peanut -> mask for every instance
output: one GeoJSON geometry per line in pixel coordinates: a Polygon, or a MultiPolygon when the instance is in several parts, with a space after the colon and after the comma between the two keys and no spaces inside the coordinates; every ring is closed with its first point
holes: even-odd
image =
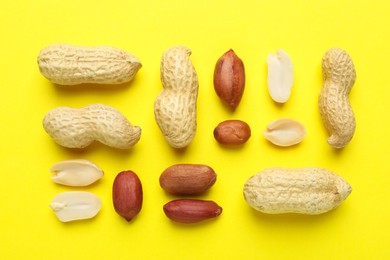
{"type": "Polygon", "coordinates": [[[217,176],[212,168],[206,165],[196,164],[177,164],[169,167],[161,174],[159,179],[160,185],[166,192],[177,195],[189,195],[198,194],[204,192],[210,188],[216,181],[217,176]]]}
{"type": "Polygon", "coordinates": [[[80,191],[72,191],[70,192],[63,192],[55,196],[52,201],[50,205],[51,208],[61,222],[67,222],[77,220],[88,219],[93,217],[97,215],[101,208],[102,203],[99,197],[93,193],[80,191]]]}
{"type": "Polygon", "coordinates": [[[178,200],[173,200],[164,205],[163,208],[164,212],[168,218],[176,222],[189,224],[192,223],[197,223],[209,219],[215,218],[219,216],[222,212],[222,208],[217,204],[213,201],[206,200],[188,199],[176,199],[178,200]]]}
{"type": "Polygon", "coordinates": [[[247,142],[251,135],[251,130],[249,126],[246,122],[239,120],[226,120],[217,125],[217,126],[214,130],[213,135],[214,133],[214,138],[220,143],[226,145],[239,145],[243,144],[247,142]]]}
{"type": "Polygon", "coordinates": [[[140,212],[142,208],[143,196],[142,185],[140,180],[134,172],[130,171],[121,171],[116,177],[113,184],[112,193],[113,202],[114,208],[117,213],[128,221],[134,218],[140,212]]]}
{"type": "Polygon", "coordinates": [[[356,126],[355,116],[350,104],[348,97],[356,79],[356,73],[352,59],[346,51],[338,48],[330,48],[324,55],[322,61],[322,66],[324,81],[319,98],[319,109],[324,125],[330,136],[327,141],[333,148],[341,148],[347,145],[351,140],[354,134],[356,126]]]}
{"type": "Polygon", "coordinates": [[[298,168],[294,169],[288,168],[270,168],[261,171],[257,174],[251,177],[244,185],[244,197],[248,204],[255,209],[261,212],[270,214],[293,213],[309,214],[312,215],[325,213],[335,208],[348,197],[352,190],[351,186],[340,176],[327,169],[317,168],[298,168]]]}
{"type": "Polygon", "coordinates": [[[303,125],[299,122],[295,120],[287,118],[280,118],[282,119],[277,119],[271,122],[267,125],[267,129],[263,132],[263,136],[269,141],[275,145],[285,147],[294,145],[300,143],[304,138],[306,134],[306,131],[303,125]]]}
{"type": "Polygon", "coordinates": [[[198,89],[198,79],[194,67],[189,58],[191,51],[189,48],[182,46],[176,46],[167,49],[162,55],[160,72],[162,84],[164,89],[157,97],[154,104],[154,112],[156,121],[167,142],[174,148],[183,148],[189,145],[195,136],[197,124],[196,117],[198,89]]]}
{"type": "Polygon", "coordinates": [[[217,94],[232,110],[236,109],[240,102],[245,88],[245,72],[244,65],[242,61],[235,53],[231,48],[230,50],[217,60],[214,72],[214,87],[217,94]]]}
{"type": "Polygon", "coordinates": [[[291,60],[288,54],[282,50],[277,50],[276,54],[272,53],[268,56],[267,60],[268,66],[268,90],[271,97],[274,101],[279,103],[283,103],[287,102],[290,96],[294,78],[293,71],[293,65],[291,60]]]}
{"type": "Polygon", "coordinates": [[[124,149],[128,149],[139,141],[141,134],[141,128],[137,126],[133,126],[117,109],[103,104],[94,104],[81,108],[58,107],[49,111],[43,119],[43,126],[46,131],[59,145],[70,148],[85,148],[94,141],[98,141],[113,148],[124,149]]]}
{"type": "Polygon", "coordinates": [[[86,186],[91,184],[103,177],[104,173],[97,165],[87,160],[79,159],[73,160],[67,160],[55,163],[51,168],[51,172],[55,173],[51,178],[54,182],[60,184],[70,186],[86,186]]]}
{"type": "Polygon", "coordinates": [[[121,84],[132,80],[142,65],[138,59],[131,54],[123,50],[107,46],[87,47],[68,44],[52,44],[42,49],[38,57],[38,63],[41,74],[54,83],[62,85],[75,85],[84,83],[107,84],[121,84]]]}

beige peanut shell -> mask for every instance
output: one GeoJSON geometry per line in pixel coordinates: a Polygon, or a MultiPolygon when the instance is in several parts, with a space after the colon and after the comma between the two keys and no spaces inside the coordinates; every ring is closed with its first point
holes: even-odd
{"type": "Polygon", "coordinates": [[[351,140],[354,134],[356,126],[355,116],[350,104],[348,97],[356,79],[356,73],[352,59],[346,51],[338,48],[332,48],[325,53],[322,60],[322,66],[324,81],[319,98],[319,108],[322,119],[326,129],[330,136],[327,141],[333,148],[341,148],[347,145],[351,140]]]}
{"type": "Polygon", "coordinates": [[[132,80],[142,65],[136,57],[126,51],[116,48],[108,46],[98,46],[94,47],[84,46],[79,46],[68,44],[53,44],[47,46],[41,50],[38,56],[38,63],[41,74],[54,83],[62,85],[76,85],[84,83],[105,84],[121,84],[132,80]]]}
{"type": "Polygon", "coordinates": [[[141,128],[137,126],[133,126],[121,112],[115,108],[102,104],[94,104],[82,108],[58,107],[51,110],[46,114],[43,120],[43,126],[45,130],[53,139],[57,143],[62,146],[69,148],[84,148],[96,141],[111,147],[121,149],[129,149],[139,141],[141,134],[141,128]]]}
{"type": "Polygon", "coordinates": [[[248,179],[244,186],[244,197],[248,204],[255,209],[261,212],[271,214],[292,213],[296,213],[313,215],[325,213],[333,209],[342,203],[348,196],[352,190],[351,186],[342,177],[327,169],[314,168],[269,168],[261,171],[248,179]]]}
{"type": "Polygon", "coordinates": [[[167,49],[163,54],[161,61],[160,73],[162,84],[164,89],[157,97],[154,104],[154,109],[155,119],[160,129],[168,143],[174,148],[183,148],[189,145],[195,136],[197,125],[196,117],[198,89],[198,78],[194,67],[190,59],[191,51],[189,48],[182,46],[175,46],[167,49]]]}

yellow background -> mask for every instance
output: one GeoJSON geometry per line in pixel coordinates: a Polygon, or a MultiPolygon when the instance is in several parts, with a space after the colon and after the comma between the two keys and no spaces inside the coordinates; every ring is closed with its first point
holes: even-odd
{"type": "Polygon", "coordinates": [[[277,1],[149,0],[135,1],[69,0],[65,1],[45,0],[3,1],[0,13],[1,118],[0,175],[0,259],[274,259],[384,259],[390,257],[390,212],[389,115],[390,5],[387,0],[356,1],[332,0],[328,1],[282,0],[277,1]],[[353,188],[353,192],[339,208],[320,216],[284,215],[275,216],[256,213],[245,202],[242,193],[243,185],[248,178],[262,169],[275,166],[292,167],[316,166],[331,169],[345,178],[353,188]],[[40,49],[49,44],[63,42],[81,45],[110,45],[127,50],[139,58],[143,65],[133,82],[121,86],[69,88],[53,85],[39,73],[36,59],[40,49]],[[154,121],[153,101],[162,89],[159,72],[159,62],[164,49],[174,45],[187,45],[192,51],[191,59],[199,76],[198,129],[195,139],[185,151],[179,152],[169,147],[154,121]],[[98,102],[117,107],[134,124],[143,128],[141,141],[131,151],[120,151],[96,144],[82,152],[59,147],[44,131],[41,122],[47,111],[61,105],[79,107],[98,102]],[[321,59],[326,50],[334,45],[346,49],[354,60],[358,78],[350,96],[357,121],[356,133],[350,144],[342,151],[335,151],[326,142],[327,135],[319,115],[317,100],[322,83],[321,59]],[[195,198],[212,199],[222,206],[224,211],[218,219],[194,225],[175,224],[165,217],[161,206],[175,197],[167,194],[159,187],[158,177],[164,169],[175,163],[200,163],[210,165],[218,173],[218,180],[209,192],[195,198]],[[244,62],[246,70],[246,88],[240,105],[233,114],[222,104],[213,89],[213,71],[216,60],[231,47],[244,62]],[[85,190],[97,194],[103,201],[102,209],[95,219],[70,223],[60,223],[48,205],[57,193],[71,190],[85,190]],[[143,182],[144,202],[142,212],[129,224],[115,213],[111,199],[111,185],[117,173],[127,169],[135,171],[143,182]],[[70,188],[54,184],[50,178],[50,168],[55,162],[72,158],[84,158],[93,161],[105,171],[105,176],[97,184],[84,188],[70,188]],[[267,91],[267,55],[279,48],[285,50],[293,60],[295,80],[290,100],[284,105],[275,105],[267,91]],[[270,121],[280,117],[291,117],[303,122],[308,134],[300,145],[283,149],[273,146],[262,137],[262,132],[270,121]],[[213,138],[213,129],[221,121],[232,118],[245,120],[252,127],[252,136],[244,146],[234,149],[219,146],[213,138]]]}

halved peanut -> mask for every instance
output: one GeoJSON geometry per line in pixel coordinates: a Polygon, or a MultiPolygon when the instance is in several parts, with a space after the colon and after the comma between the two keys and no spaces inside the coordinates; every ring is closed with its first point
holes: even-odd
{"type": "Polygon", "coordinates": [[[306,131],[303,125],[299,122],[295,120],[287,118],[283,118],[272,121],[268,124],[267,129],[263,132],[263,136],[269,141],[274,144],[280,146],[291,146],[300,143],[306,135],[306,131]]]}
{"type": "Polygon", "coordinates": [[[272,99],[276,102],[281,103],[286,103],[290,96],[294,78],[293,73],[293,65],[291,60],[288,54],[282,50],[277,50],[275,54],[273,53],[270,54],[267,59],[268,67],[268,87],[269,93],[272,99]]]}
{"type": "Polygon", "coordinates": [[[81,191],[72,191],[70,192],[66,192],[60,193],[54,197],[50,205],[52,209],[61,222],[67,222],[76,220],[87,219],[91,218],[97,215],[101,208],[102,203],[99,197],[93,193],[81,191]]]}
{"type": "Polygon", "coordinates": [[[66,160],[55,163],[51,168],[51,172],[55,173],[51,178],[54,182],[60,184],[70,186],[86,186],[91,184],[103,177],[104,173],[98,166],[90,161],[82,159],[76,159],[72,160],[66,160]]]}

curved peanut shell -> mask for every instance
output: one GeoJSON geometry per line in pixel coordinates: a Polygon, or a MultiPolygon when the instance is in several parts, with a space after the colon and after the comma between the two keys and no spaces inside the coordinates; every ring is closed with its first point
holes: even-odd
{"type": "Polygon", "coordinates": [[[321,214],[330,211],[342,203],[348,196],[352,190],[351,186],[340,176],[327,169],[317,168],[298,168],[294,169],[288,168],[270,168],[261,171],[257,174],[251,177],[244,185],[244,197],[248,204],[255,209],[261,212],[270,214],[293,213],[309,214],[312,215],[321,214]]]}
{"type": "Polygon", "coordinates": [[[354,113],[351,107],[348,97],[356,79],[356,74],[353,62],[352,60],[346,51],[338,48],[332,48],[325,53],[322,60],[322,66],[324,81],[319,98],[319,110],[326,129],[330,135],[327,141],[333,148],[341,148],[348,144],[354,135],[356,124],[354,113]]]}
{"type": "Polygon", "coordinates": [[[190,58],[191,50],[183,46],[175,46],[168,49],[163,53],[160,70],[162,84],[164,89],[157,97],[154,104],[154,112],[156,121],[161,131],[169,144],[175,148],[183,148],[189,145],[195,135],[197,126],[196,117],[198,89],[198,80],[196,72],[190,58]]]}
{"type": "Polygon", "coordinates": [[[52,44],[42,49],[38,57],[38,64],[41,74],[54,83],[62,85],[75,85],[84,83],[107,84],[120,84],[132,80],[142,65],[136,57],[126,51],[116,48],[108,46],[99,46],[95,47],[79,46],[68,44],[52,44]]]}
{"type": "Polygon", "coordinates": [[[109,106],[101,104],[94,104],[82,108],[58,107],[51,110],[46,114],[43,120],[43,126],[46,132],[53,138],[55,142],[62,146],[69,148],[84,148],[91,144],[94,140],[111,147],[121,149],[129,149],[139,141],[141,134],[141,128],[137,126],[133,126],[119,110],[109,106]]]}

